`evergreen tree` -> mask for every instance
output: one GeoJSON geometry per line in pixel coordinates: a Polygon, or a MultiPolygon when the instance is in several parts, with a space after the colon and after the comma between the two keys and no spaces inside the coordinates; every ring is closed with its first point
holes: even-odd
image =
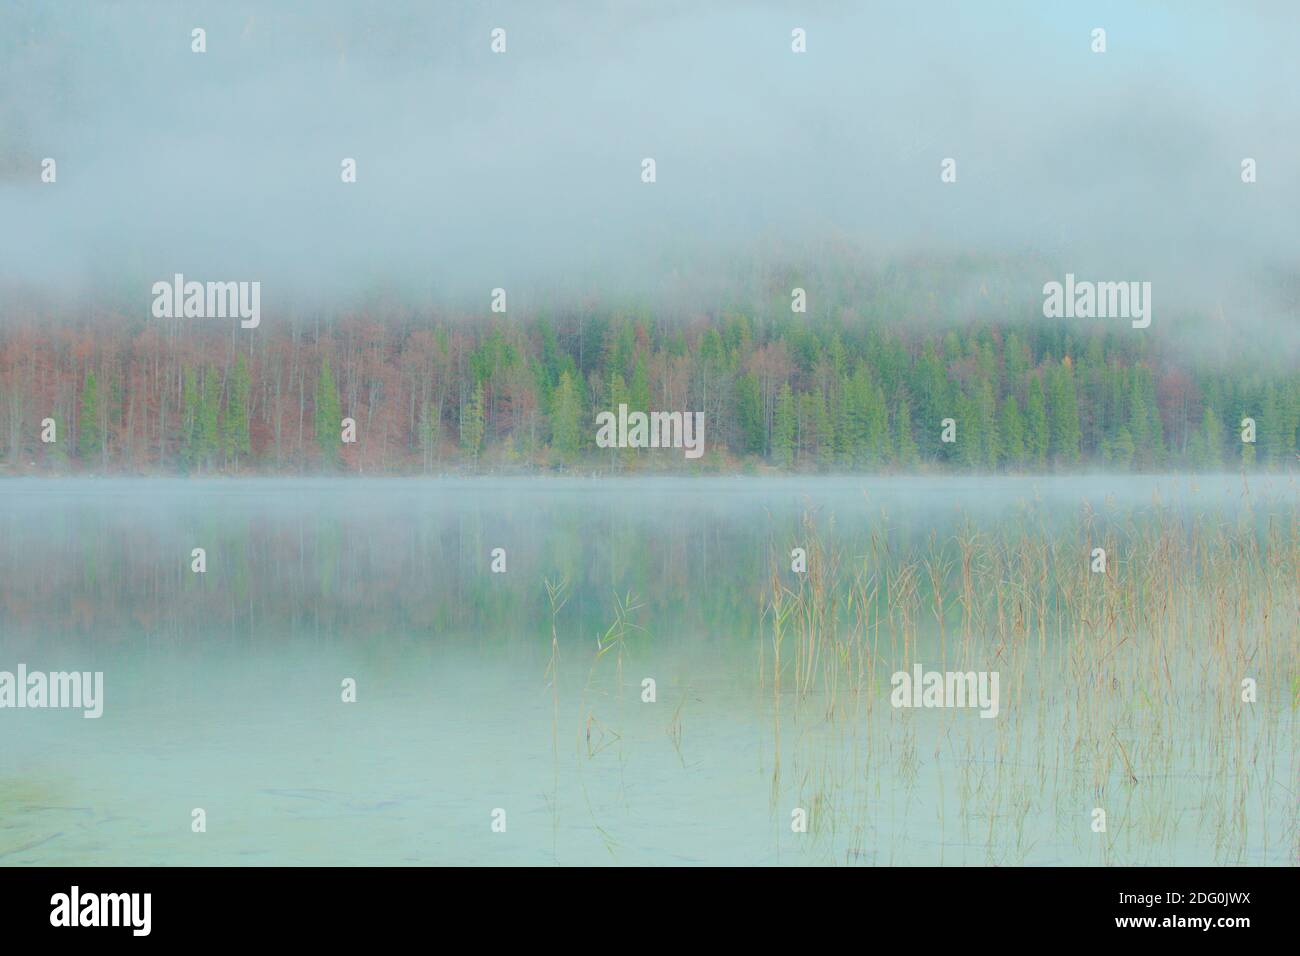
{"type": "Polygon", "coordinates": [[[941,443],[939,425],[943,418],[952,417],[955,403],[951,401],[951,388],[944,364],[939,358],[932,343],[927,343],[925,351],[916,368],[916,388],[909,388],[910,393],[917,398],[920,429],[918,442],[921,454],[928,457],[947,456],[950,446],[941,443]]]}
{"type": "Polygon", "coordinates": [[[820,390],[814,389],[802,394],[799,399],[800,453],[815,461],[820,467],[828,464],[833,457],[833,436],[825,403],[820,390]]]}
{"type": "MultiPolygon", "coordinates": [[[[610,377],[606,399],[606,406],[618,419],[620,410],[620,405],[628,403],[628,391],[622,374],[615,370],[610,377]]],[[[608,450],[612,466],[617,464],[620,458],[626,461],[631,459],[636,453],[636,449],[612,447],[608,450]]]]}
{"type": "Polygon", "coordinates": [[[736,385],[736,415],[741,450],[746,453],[762,455],[765,450],[765,426],[761,395],[758,380],[751,374],[745,374],[738,379],[736,385]]]}
{"type": "Polygon", "coordinates": [[[1049,373],[1049,453],[1055,464],[1069,467],[1079,461],[1080,454],[1080,426],[1075,385],[1071,368],[1067,358],[1061,366],[1051,369],[1049,373]]]}
{"type": "Polygon", "coordinates": [[[872,460],[871,418],[873,413],[872,405],[873,401],[870,372],[864,363],[859,363],[853,373],[845,379],[842,388],[842,412],[836,433],[843,450],[846,461],[849,465],[858,465],[872,460]]]}
{"type": "Polygon", "coordinates": [[[857,432],[857,426],[854,413],[855,398],[852,392],[852,377],[843,372],[838,379],[832,413],[835,442],[834,456],[837,464],[846,467],[851,467],[860,451],[861,439],[857,432]]]}
{"type": "Polygon", "coordinates": [[[214,369],[209,368],[205,370],[201,394],[196,417],[197,428],[195,446],[197,460],[201,468],[211,468],[214,464],[220,445],[219,421],[221,398],[221,383],[214,369]]]}
{"type": "Polygon", "coordinates": [[[1011,467],[1019,467],[1024,463],[1025,451],[1025,428],[1024,421],[1014,396],[1008,392],[1004,399],[1000,411],[998,427],[1000,442],[1000,459],[1002,463],[1011,467]]]}
{"type": "Polygon", "coordinates": [[[796,421],[795,402],[790,386],[787,382],[782,385],[777,402],[773,427],[772,446],[772,458],[781,467],[791,467],[794,462],[796,433],[796,421]]]}
{"type": "Polygon", "coordinates": [[[187,471],[197,466],[197,447],[199,394],[195,370],[189,366],[185,366],[182,373],[182,407],[180,423],[180,447],[179,454],[182,465],[187,471]]]}
{"type": "Polygon", "coordinates": [[[1141,370],[1135,367],[1130,374],[1130,382],[1127,424],[1139,462],[1148,455],[1151,438],[1149,433],[1150,425],[1150,414],[1146,404],[1146,394],[1142,382],[1141,370]]]}
{"type": "Polygon", "coordinates": [[[578,453],[581,443],[581,401],[570,372],[566,369],[561,374],[552,398],[551,423],[552,447],[565,458],[571,458],[578,453]]]}
{"type": "Polygon", "coordinates": [[[485,429],[483,384],[479,381],[474,387],[468,402],[462,404],[460,420],[460,438],[462,450],[476,465],[483,440],[485,429]]]}
{"type": "Polygon", "coordinates": [[[1038,376],[1032,376],[1028,388],[1025,440],[1027,462],[1031,467],[1041,470],[1046,464],[1049,442],[1049,432],[1042,381],[1038,376]]]}
{"type": "Polygon", "coordinates": [[[956,424],[956,441],[953,450],[954,460],[964,467],[972,469],[979,467],[983,459],[984,438],[982,424],[975,401],[963,392],[958,392],[955,403],[956,407],[954,417],[956,424]]]}
{"type": "Polygon", "coordinates": [[[1198,463],[1209,469],[1217,469],[1221,467],[1223,458],[1224,432],[1223,424],[1213,410],[1207,405],[1204,412],[1201,429],[1202,449],[1202,459],[1198,463]]]}
{"type": "Polygon", "coordinates": [[[884,466],[892,456],[887,407],[883,389],[879,386],[865,390],[864,399],[866,406],[864,415],[865,425],[864,445],[867,461],[874,467],[879,468],[884,466]]]}
{"type": "Polygon", "coordinates": [[[915,467],[919,462],[919,451],[912,432],[910,408],[906,399],[900,399],[897,408],[894,427],[894,436],[896,452],[896,460],[901,468],[908,469],[915,467]]]}
{"type": "Polygon", "coordinates": [[[1129,428],[1133,438],[1135,453],[1134,461],[1136,467],[1148,469],[1158,466],[1162,462],[1164,452],[1163,427],[1156,401],[1155,383],[1150,369],[1144,365],[1138,365],[1133,369],[1130,393],[1129,428]]]}
{"type": "Polygon", "coordinates": [[[636,359],[628,396],[629,410],[650,413],[651,395],[648,373],[644,359],[639,354],[636,359]]]}
{"type": "Polygon", "coordinates": [[[998,465],[1001,453],[1000,448],[1001,438],[999,434],[997,416],[997,407],[990,378],[986,378],[980,382],[975,398],[975,411],[980,424],[981,440],[979,462],[981,466],[989,470],[994,470],[998,465]]]}
{"type": "Polygon", "coordinates": [[[250,440],[248,426],[248,403],[250,387],[250,379],[245,358],[241,353],[229,378],[227,402],[222,414],[221,431],[224,454],[237,465],[241,455],[248,455],[250,451],[250,440]]]}
{"type": "Polygon", "coordinates": [[[315,395],[314,422],[317,442],[326,466],[337,466],[340,460],[341,429],[342,413],[337,389],[328,358],[323,358],[315,395]]]}
{"type": "Polygon", "coordinates": [[[1018,389],[1022,389],[1025,375],[1028,370],[1028,364],[1024,344],[1015,332],[1010,332],[1005,340],[1003,366],[1005,376],[1009,386],[1018,389]]]}
{"type": "Polygon", "coordinates": [[[1130,430],[1125,426],[1120,426],[1117,431],[1115,437],[1111,443],[1111,460],[1117,468],[1128,468],[1132,466],[1135,454],[1135,446],[1130,430]]]}
{"type": "Polygon", "coordinates": [[[100,422],[100,410],[96,378],[93,371],[88,371],[83,390],[80,415],[78,441],[78,454],[83,462],[88,462],[95,456],[101,454],[103,447],[103,439],[100,422]]]}

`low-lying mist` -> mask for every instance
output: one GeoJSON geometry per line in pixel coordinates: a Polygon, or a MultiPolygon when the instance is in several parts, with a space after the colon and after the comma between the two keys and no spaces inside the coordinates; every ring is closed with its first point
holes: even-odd
{"type": "Polygon", "coordinates": [[[628,302],[691,317],[786,294],[792,278],[807,282],[813,309],[854,311],[853,276],[877,287],[902,275],[937,304],[912,308],[918,320],[990,319],[1041,307],[1043,284],[1073,273],[1086,279],[1153,283],[1154,326],[1208,352],[1296,349],[1300,192],[1292,175],[1300,149],[1293,105],[1298,69],[1288,47],[1300,14],[1284,4],[1256,4],[1249,10],[1137,10],[1126,5],[922,4],[868,10],[837,2],[794,13],[769,3],[623,5],[606,3],[428,5],[402,2],[364,11],[350,4],[48,3],[9,3],[0,14],[0,284],[11,304],[52,300],[73,309],[106,304],[147,316],[150,284],[179,272],[201,280],[261,280],[267,310],[364,308],[383,298],[486,314],[490,289],[507,287],[518,310],[628,302]],[[929,263],[973,262],[964,277],[931,276],[929,263]],[[43,159],[57,160],[57,182],[41,182],[43,159]],[[206,30],[206,53],[191,52],[193,28],[206,30]],[[341,162],[356,160],[357,182],[341,182],[341,162]],[[656,160],[656,182],[642,182],[642,159],[656,160]],[[941,162],[955,159],[956,182],[941,182],[941,162]],[[806,30],[806,53],[792,52],[793,29],[806,30]],[[492,52],[493,29],[505,29],[505,53],[492,52]],[[1093,29],[1106,30],[1106,52],[1093,52],[1093,29]],[[1257,181],[1242,182],[1242,161],[1257,163],[1257,181]]]}

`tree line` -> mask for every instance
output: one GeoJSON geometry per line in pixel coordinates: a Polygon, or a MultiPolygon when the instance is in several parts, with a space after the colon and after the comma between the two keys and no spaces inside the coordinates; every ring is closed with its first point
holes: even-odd
{"type": "Polygon", "coordinates": [[[916,328],[904,322],[732,314],[687,319],[657,318],[642,310],[478,319],[353,316],[269,321],[256,331],[218,327],[204,320],[12,319],[0,325],[0,436],[5,470],[201,474],[340,472],[430,474],[455,471],[571,470],[609,472],[652,470],[900,471],[954,469],[992,471],[1211,469],[1287,465],[1296,462],[1300,380],[1294,369],[1241,361],[1195,361],[1172,340],[1116,327],[1049,321],[916,328]],[[594,415],[626,404],[631,411],[703,411],[706,422],[706,456],[689,464],[669,451],[596,448],[594,415]],[[344,419],[355,422],[355,442],[342,440],[344,419]],[[1255,441],[1242,441],[1245,418],[1252,421],[1255,441]]]}

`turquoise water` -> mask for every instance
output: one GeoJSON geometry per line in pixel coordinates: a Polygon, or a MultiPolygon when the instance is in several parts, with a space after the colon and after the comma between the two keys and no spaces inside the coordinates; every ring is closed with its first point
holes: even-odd
{"type": "Polygon", "coordinates": [[[88,721],[76,710],[0,709],[0,865],[95,864],[1063,864],[1295,863],[1296,486],[1290,478],[1075,478],[507,480],[12,480],[0,484],[0,669],[103,671],[104,716],[88,721]],[[890,674],[916,665],[1001,673],[1000,715],[984,720],[976,710],[892,708],[890,674]],[[805,658],[791,629],[777,665],[770,606],[774,583],[798,593],[817,579],[829,596],[805,658]],[[1107,620],[1086,563],[1093,539],[1108,543],[1111,587],[1140,601],[1125,624],[1107,620]],[[1179,591],[1162,594],[1150,561],[1180,560],[1179,591]],[[791,574],[790,548],[806,547],[815,572],[791,574]],[[1239,701],[1240,677],[1258,681],[1257,702],[1239,701]],[[1042,606],[1024,589],[1042,567],[1042,606]],[[206,572],[191,571],[192,549],[206,549],[206,572]],[[554,618],[545,582],[563,587],[554,618]],[[492,572],[493,548],[505,549],[505,573],[492,572]],[[356,702],[342,701],[344,680],[356,681],[356,702]],[[194,809],[205,811],[206,832],[192,831],[194,809]],[[1093,831],[1094,809],[1106,810],[1106,831],[1093,831]],[[807,832],[791,829],[796,810],[807,816],[807,832]]]}

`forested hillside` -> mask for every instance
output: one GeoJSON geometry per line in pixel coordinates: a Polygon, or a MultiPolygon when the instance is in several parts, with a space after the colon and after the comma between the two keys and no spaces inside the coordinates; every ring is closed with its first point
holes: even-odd
{"type": "Polygon", "coordinates": [[[748,470],[767,468],[798,471],[1127,469],[1277,467],[1296,461],[1300,379],[1293,368],[1189,360],[1171,341],[1132,330],[1126,324],[1041,322],[921,328],[905,322],[731,314],[693,319],[657,319],[646,310],[630,314],[589,312],[530,318],[347,317],[290,321],[269,318],[256,331],[210,320],[72,319],[51,322],[9,317],[0,326],[0,462],[9,474],[32,470],[104,473],[297,473],[323,471],[426,474],[470,470],[748,470]],[[695,463],[670,450],[598,450],[594,415],[625,402],[631,410],[703,411],[707,453],[695,463]],[[1248,416],[1256,422],[1257,442],[1241,442],[1241,421],[1248,416]],[[340,421],[356,420],[356,443],[340,442],[340,421]],[[956,423],[956,442],[941,442],[941,421],[956,423]]]}

